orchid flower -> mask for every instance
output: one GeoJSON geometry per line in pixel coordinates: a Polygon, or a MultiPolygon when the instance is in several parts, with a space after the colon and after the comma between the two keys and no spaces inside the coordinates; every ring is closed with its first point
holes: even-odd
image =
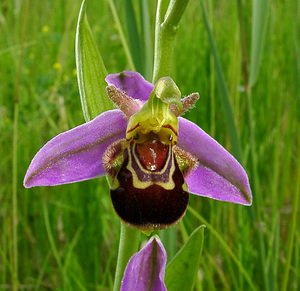
{"type": "Polygon", "coordinates": [[[145,290],[165,291],[167,290],[164,282],[164,278],[167,258],[166,252],[161,241],[160,241],[159,237],[155,236],[156,237],[152,237],[142,249],[131,257],[129,261],[125,270],[121,285],[120,291],[145,290]]]}
{"type": "Polygon", "coordinates": [[[217,142],[194,123],[179,116],[194,106],[199,97],[196,92],[181,99],[181,92],[170,77],[160,78],[155,85],[147,82],[139,73],[127,71],[121,73],[108,75],[106,78],[108,95],[119,109],[110,110],[101,114],[91,121],[56,136],[43,146],[33,159],[24,178],[24,185],[28,188],[35,186],[51,186],[81,181],[105,175],[109,177],[112,203],[117,213],[124,222],[144,230],[164,228],[178,221],[185,213],[188,203],[190,193],[214,199],[251,206],[252,196],[246,172],[236,159],[217,142]]]}

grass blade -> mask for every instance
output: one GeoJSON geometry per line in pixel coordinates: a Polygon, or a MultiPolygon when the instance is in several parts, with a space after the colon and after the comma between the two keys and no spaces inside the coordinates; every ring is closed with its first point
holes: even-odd
{"type": "Polygon", "coordinates": [[[193,216],[199,220],[199,222],[205,224],[207,228],[211,233],[219,242],[220,244],[236,264],[239,270],[244,277],[245,279],[248,283],[251,290],[256,290],[256,288],[253,283],[248,273],[245,269],[240,261],[233,252],[229,246],[219,233],[214,229],[212,225],[207,222],[199,213],[190,206],[189,205],[188,210],[193,216]]]}
{"type": "Polygon", "coordinates": [[[297,183],[295,189],[294,200],[293,204],[292,219],[289,233],[288,244],[287,258],[286,260],[284,273],[282,286],[281,290],[284,291],[289,290],[288,287],[289,278],[292,267],[292,259],[293,249],[296,244],[297,237],[296,232],[297,234],[297,230],[296,228],[299,223],[299,219],[298,220],[297,215],[299,218],[299,213],[300,195],[300,167],[298,166],[297,174],[297,178],[294,180],[298,182],[297,183]]]}
{"type": "Polygon", "coordinates": [[[127,60],[128,64],[130,70],[134,71],[136,70],[132,57],[129,47],[124,34],[122,27],[117,11],[113,0],[108,0],[109,5],[115,22],[119,35],[127,60]]]}
{"type": "Polygon", "coordinates": [[[142,19],[141,20],[142,27],[143,43],[143,49],[144,55],[143,53],[144,63],[144,75],[147,80],[151,80],[152,73],[153,51],[152,35],[151,30],[150,18],[149,5],[148,1],[140,0],[141,14],[142,19]]]}
{"type": "Polygon", "coordinates": [[[57,265],[60,272],[61,278],[62,276],[64,286],[68,285],[68,279],[64,271],[64,270],[59,252],[56,245],[54,236],[51,229],[49,215],[48,210],[48,206],[47,208],[46,203],[44,200],[43,205],[43,213],[45,226],[47,235],[52,253],[57,265]]]}
{"type": "Polygon", "coordinates": [[[268,12],[269,4],[269,0],[253,0],[253,4],[252,37],[251,50],[250,73],[250,79],[249,83],[251,88],[255,84],[257,80],[262,59],[263,50],[266,32],[267,24],[268,12]]]}
{"type": "Polygon", "coordinates": [[[131,53],[132,58],[136,69],[139,72],[143,74],[144,72],[143,64],[142,59],[142,53],[140,37],[138,28],[137,24],[136,15],[133,5],[132,0],[129,0],[124,2],[125,8],[125,15],[127,31],[129,45],[131,53]]]}
{"type": "Polygon", "coordinates": [[[214,59],[216,77],[218,85],[219,92],[225,116],[225,121],[227,129],[230,139],[233,154],[237,159],[241,161],[242,156],[242,152],[241,148],[240,141],[234,119],[232,107],[230,103],[227,85],[226,84],[224,75],[219,56],[213,35],[209,25],[208,14],[205,5],[204,0],[201,0],[201,4],[205,25],[209,37],[209,41],[214,59]]]}
{"type": "Polygon", "coordinates": [[[13,126],[12,149],[12,215],[11,219],[12,239],[11,249],[12,271],[12,290],[17,291],[19,288],[19,266],[18,237],[18,222],[19,218],[18,203],[18,161],[19,159],[18,154],[19,126],[20,104],[21,93],[22,75],[23,68],[24,62],[24,52],[27,33],[28,18],[29,12],[29,1],[24,1],[23,12],[24,10],[24,19],[22,24],[21,46],[20,53],[18,61],[18,66],[15,84],[15,89],[13,109],[13,126]]]}

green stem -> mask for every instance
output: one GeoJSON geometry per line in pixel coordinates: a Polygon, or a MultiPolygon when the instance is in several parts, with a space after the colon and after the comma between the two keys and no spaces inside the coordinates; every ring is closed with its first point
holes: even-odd
{"type": "Polygon", "coordinates": [[[137,251],[140,235],[140,231],[134,228],[129,227],[123,223],[121,223],[121,231],[119,245],[118,257],[116,270],[114,284],[114,291],[119,291],[120,289],[122,277],[127,264],[131,256],[137,251]]]}
{"type": "Polygon", "coordinates": [[[154,59],[153,82],[154,83],[161,77],[170,75],[172,67],[174,46],[174,42],[179,22],[187,5],[189,0],[171,0],[168,6],[167,11],[166,10],[167,5],[169,1],[167,0],[158,0],[156,17],[155,38],[154,59]]]}

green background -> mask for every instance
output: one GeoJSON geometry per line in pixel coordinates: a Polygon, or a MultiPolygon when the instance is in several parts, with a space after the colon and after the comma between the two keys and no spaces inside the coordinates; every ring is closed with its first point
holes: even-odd
{"type": "MultiPolygon", "coordinates": [[[[120,222],[112,208],[105,178],[57,187],[23,189],[22,182],[27,168],[33,156],[44,143],[57,134],[84,122],[80,102],[75,69],[74,44],[76,23],[80,5],[79,0],[23,1],[1,0],[0,5],[0,218],[0,290],[8,290],[13,283],[19,282],[19,290],[110,290],[112,286],[117,254],[120,222]]],[[[266,31],[261,24],[264,14],[258,11],[259,18],[253,18],[252,1],[216,1],[206,1],[209,21],[219,55],[242,151],[241,161],[247,170],[253,192],[253,207],[245,207],[194,196],[190,199],[191,209],[179,224],[163,232],[161,236],[170,260],[192,231],[202,223],[207,224],[202,258],[196,279],[195,290],[299,290],[300,239],[299,216],[300,174],[299,152],[300,130],[300,0],[268,1],[266,13],[266,31]],[[247,91],[251,59],[251,46],[255,41],[263,45],[254,60],[259,68],[257,82],[247,91]]],[[[215,64],[202,12],[201,1],[191,0],[178,29],[175,50],[173,77],[184,96],[194,91],[199,92],[201,97],[196,107],[185,116],[199,125],[230,151],[232,147],[227,128],[226,112],[223,108],[215,64]]],[[[108,1],[89,0],[87,10],[88,18],[106,67],[109,73],[130,69],[108,1]]],[[[151,38],[135,39],[132,19],[125,1],[114,1],[136,67],[143,73],[149,76],[154,33],[155,1],[148,1],[144,7],[149,18],[151,38]]],[[[138,29],[145,25],[141,1],[132,1],[138,29]]]]}

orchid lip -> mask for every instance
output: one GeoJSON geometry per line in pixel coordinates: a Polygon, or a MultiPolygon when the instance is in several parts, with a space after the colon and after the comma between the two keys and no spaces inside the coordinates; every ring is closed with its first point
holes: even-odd
{"type": "Polygon", "coordinates": [[[180,170],[172,149],[172,145],[166,145],[157,140],[155,143],[151,139],[149,142],[138,145],[134,142],[131,142],[129,148],[126,148],[121,166],[117,174],[113,177],[114,181],[110,192],[113,205],[116,212],[124,222],[144,230],[163,229],[177,222],[184,214],[187,208],[189,196],[182,172],[180,170]],[[146,167],[155,167],[156,171],[152,171],[146,167]]]}

